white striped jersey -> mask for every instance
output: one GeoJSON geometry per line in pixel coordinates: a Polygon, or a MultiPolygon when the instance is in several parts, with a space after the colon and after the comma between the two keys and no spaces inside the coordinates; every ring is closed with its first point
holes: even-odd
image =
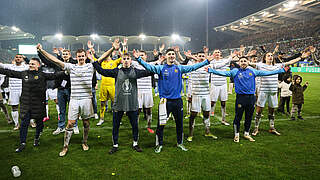
{"type": "MultiPolygon", "coordinates": [[[[20,92],[22,89],[22,79],[13,78],[9,78],[9,91],[16,91],[20,92]]],[[[14,64],[4,64],[4,68],[16,71],[23,71],[28,70],[29,66],[27,64],[23,63],[22,64],[18,66],[14,64]]]]}
{"type": "Polygon", "coordinates": [[[81,66],[77,65],[79,64],[64,63],[64,70],[65,70],[70,74],[71,88],[71,95],[70,97],[74,99],[88,99],[92,98],[92,80],[94,72],[94,68],[92,64],[90,63],[85,64],[81,66]]]}
{"type": "Polygon", "coordinates": [[[209,80],[210,74],[207,72],[206,72],[204,67],[200,68],[195,71],[193,71],[191,72],[192,80],[192,95],[208,95],[210,94],[209,85],[209,80]]]}
{"type": "MultiPolygon", "coordinates": [[[[265,76],[261,77],[260,87],[260,91],[263,92],[272,92],[274,93],[278,91],[278,74],[274,74],[276,75],[265,76]]],[[[283,65],[285,64],[280,63],[273,65],[269,65],[260,62],[256,64],[256,68],[257,70],[272,71],[278,69],[285,66],[283,65]]]]}
{"type": "MultiPolygon", "coordinates": [[[[229,59],[225,59],[215,60],[211,61],[210,66],[214,69],[219,71],[223,71],[227,70],[231,60],[233,59],[231,58],[227,58],[229,59]]],[[[211,74],[211,84],[213,84],[215,86],[221,86],[227,83],[227,79],[226,77],[213,74],[211,74]]]]}
{"type": "MultiPolygon", "coordinates": [[[[150,76],[146,77],[145,77],[137,79],[137,84],[139,94],[140,93],[152,93],[152,77],[150,76]]],[[[145,68],[137,62],[135,61],[133,61],[132,64],[134,68],[141,70],[145,70],[145,68]]]]}

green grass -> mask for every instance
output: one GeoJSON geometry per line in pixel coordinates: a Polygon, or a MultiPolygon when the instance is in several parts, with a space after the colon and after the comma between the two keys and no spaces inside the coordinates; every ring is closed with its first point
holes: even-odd
{"type": "MultiPolygon", "coordinates": [[[[0,179],[14,179],[10,171],[13,165],[18,165],[22,172],[20,179],[272,179],[318,179],[320,174],[320,152],[319,131],[320,124],[319,117],[320,91],[319,74],[300,73],[304,81],[308,80],[310,84],[305,93],[305,104],[303,108],[303,115],[306,121],[290,121],[286,116],[277,114],[275,127],[283,134],[278,137],[267,132],[269,124],[266,120],[268,111],[264,110],[264,120],[261,124],[261,133],[255,138],[256,142],[245,141],[241,135],[239,144],[233,143],[233,126],[226,127],[218,124],[218,119],[210,119],[213,123],[212,132],[219,137],[218,141],[203,137],[204,128],[201,124],[202,120],[198,117],[196,121],[195,135],[193,143],[184,142],[189,152],[182,152],[176,148],[176,137],[174,121],[170,121],[164,131],[164,150],[159,154],[154,154],[155,135],[146,132],[146,121],[140,116],[140,144],[144,151],[142,154],[132,151],[132,138],[130,125],[126,116],[123,120],[123,124],[120,129],[119,150],[115,155],[109,155],[108,150],[112,147],[111,131],[112,113],[106,113],[105,122],[101,128],[96,127],[97,120],[92,120],[88,143],[90,147],[89,152],[83,152],[81,147],[82,133],[72,136],[69,152],[66,157],[61,158],[57,156],[63,146],[63,135],[53,136],[52,131],[58,126],[54,104],[50,103],[50,120],[45,123],[45,129],[41,138],[41,145],[37,149],[32,146],[34,133],[33,129],[29,131],[26,149],[21,153],[14,153],[14,149],[19,145],[19,133],[10,130],[14,127],[7,125],[2,112],[0,116],[0,163],[0,179]]],[[[227,120],[231,123],[234,116],[234,106],[235,94],[229,96],[227,104],[227,120]]],[[[184,119],[184,126],[185,140],[188,133],[188,120],[184,119]]],[[[157,108],[153,109],[153,126],[156,125],[157,108]]],[[[216,108],[216,115],[220,116],[220,103],[216,108]]],[[[158,104],[158,97],[155,97],[155,103],[158,104]]],[[[243,131],[243,120],[241,126],[243,131]]]]}

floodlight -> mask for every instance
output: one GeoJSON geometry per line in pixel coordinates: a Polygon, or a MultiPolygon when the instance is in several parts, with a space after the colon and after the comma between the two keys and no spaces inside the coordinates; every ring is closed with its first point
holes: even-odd
{"type": "Polygon", "coordinates": [[[62,33],[58,33],[54,35],[56,36],[55,37],[60,40],[63,38],[63,34],[62,33]]]}
{"type": "Polygon", "coordinates": [[[15,26],[12,26],[12,30],[16,31],[16,32],[20,30],[20,29],[15,26]]]}
{"type": "Polygon", "coordinates": [[[174,34],[171,35],[171,38],[174,40],[176,40],[180,38],[180,36],[179,35],[174,33],[174,34]]]}
{"type": "Polygon", "coordinates": [[[144,40],[146,37],[146,35],[144,34],[140,34],[139,37],[140,39],[144,40]]]}
{"type": "Polygon", "coordinates": [[[90,38],[94,40],[98,38],[99,36],[96,34],[92,34],[91,33],[90,38]]]}

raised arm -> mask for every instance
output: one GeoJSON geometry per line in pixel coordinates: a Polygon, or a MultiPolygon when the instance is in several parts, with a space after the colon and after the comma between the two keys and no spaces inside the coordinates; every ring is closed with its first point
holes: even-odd
{"type": "Polygon", "coordinates": [[[0,68],[0,74],[3,74],[9,77],[22,79],[22,72],[24,71],[16,71],[8,69],[0,68]]]}
{"type": "Polygon", "coordinates": [[[139,53],[137,51],[133,50],[133,55],[136,59],[138,63],[139,63],[147,70],[151,72],[156,74],[160,74],[160,72],[163,66],[161,65],[157,65],[157,66],[150,64],[149,64],[144,61],[143,61],[141,57],[139,57],[139,53]]]}
{"type": "Polygon", "coordinates": [[[306,52],[302,52],[304,53],[300,56],[302,57],[299,57],[290,61],[283,63],[286,65],[290,65],[295,63],[303,59],[308,57],[309,55],[310,57],[310,52],[308,51],[306,52]]]}
{"type": "Polygon", "coordinates": [[[205,61],[198,63],[197,63],[193,65],[180,65],[178,66],[180,69],[182,73],[187,73],[198,69],[206,65],[209,65],[209,60],[205,60],[205,61]]]}
{"type": "Polygon", "coordinates": [[[276,70],[270,71],[265,71],[261,70],[251,69],[255,74],[257,76],[267,76],[276,74],[280,74],[285,72],[289,70],[290,68],[291,67],[287,67],[283,68],[280,68],[276,70]]]}
{"type": "Polygon", "coordinates": [[[119,39],[115,39],[115,40],[112,45],[112,49],[111,47],[109,50],[102,54],[98,60],[99,64],[100,63],[107,57],[111,55],[114,50],[118,50],[120,48],[120,44],[119,39]]]}
{"type": "Polygon", "coordinates": [[[106,77],[111,77],[116,78],[118,73],[118,69],[119,70],[117,67],[113,69],[103,69],[100,64],[97,61],[93,63],[93,65],[97,72],[102,75],[106,77]]]}
{"type": "Polygon", "coordinates": [[[59,66],[63,69],[64,69],[64,62],[60,61],[58,58],[53,55],[52,55],[44,50],[42,48],[41,44],[39,44],[35,47],[37,47],[38,52],[42,54],[47,60],[51,61],[59,66]]]}
{"type": "Polygon", "coordinates": [[[236,70],[236,68],[230,71],[218,71],[214,69],[207,67],[205,67],[205,70],[209,73],[210,73],[222,76],[231,77],[231,76],[234,77],[234,76],[238,70],[237,68],[236,70]]]}
{"type": "Polygon", "coordinates": [[[137,80],[139,78],[150,76],[154,74],[154,73],[151,72],[146,70],[136,69],[135,68],[137,80]]]}

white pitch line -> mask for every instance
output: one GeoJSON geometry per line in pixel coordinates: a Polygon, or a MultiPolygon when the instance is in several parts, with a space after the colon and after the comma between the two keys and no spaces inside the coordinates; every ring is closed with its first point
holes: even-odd
{"type": "MultiPolygon", "coordinates": [[[[93,131],[98,130],[112,130],[112,127],[108,126],[104,126],[102,127],[90,127],[90,131],[93,130],[93,131]]],[[[221,122],[221,117],[216,115],[214,117],[218,119],[219,121],[220,122],[216,122],[210,124],[217,125],[222,125],[221,122]]],[[[320,117],[320,116],[305,116],[304,119],[319,119],[320,117]]],[[[17,133],[20,131],[8,130],[0,130],[0,133],[17,132],[17,133]]],[[[292,121],[288,118],[283,118],[285,119],[275,119],[275,122],[280,121],[292,121]]],[[[55,130],[56,129],[48,128],[49,129],[44,128],[43,130],[44,132],[51,131],[55,130]]],[[[173,128],[175,128],[175,125],[166,125],[166,127],[173,128]]],[[[131,129],[131,127],[121,127],[120,125],[120,129],[131,129]]],[[[33,129],[29,128],[28,132],[35,132],[35,129],[33,129]]],[[[203,123],[198,123],[194,125],[197,126],[203,126],[203,123]]],[[[260,121],[265,122],[270,121],[267,119],[263,119],[260,121]]],[[[156,128],[156,125],[153,125],[150,127],[155,128],[156,128]]],[[[139,128],[146,128],[145,126],[143,127],[140,126],[139,128]]],[[[252,125],[254,122],[254,118],[252,121],[252,125]]],[[[184,127],[188,127],[188,125],[184,125],[184,127]]],[[[232,122],[229,123],[232,124],[232,122]]],[[[230,127],[232,127],[231,125],[230,127]]]]}

